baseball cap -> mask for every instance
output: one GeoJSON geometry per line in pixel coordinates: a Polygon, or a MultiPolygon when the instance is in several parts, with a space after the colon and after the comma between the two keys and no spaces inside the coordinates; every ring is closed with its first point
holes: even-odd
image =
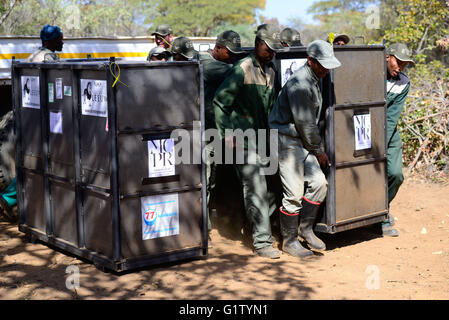
{"type": "Polygon", "coordinates": [[[292,28],[286,28],[281,31],[280,36],[281,41],[286,43],[290,46],[302,46],[302,44],[300,38],[300,33],[296,30],[292,28]]]}
{"type": "Polygon", "coordinates": [[[308,56],[317,60],[324,68],[329,69],[333,69],[341,66],[340,61],[334,56],[333,48],[331,44],[323,40],[316,40],[312,42],[307,46],[307,52],[308,56]]]}
{"type": "MultiPolygon", "coordinates": [[[[340,34],[336,33],[335,32],[334,37],[333,43],[334,42],[338,40],[343,40],[345,44],[348,44],[350,40],[349,36],[345,34],[340,34]]],[[[328,35],[327,41],[330,42],[329,37],[328,35]]]]}
{"type": "Polygon", "coordinates": [[[172,55],[171,54],[170,51],[165,49],[159,46],[155,46],[157,47],[152,48],[149,52],[148,58],[151,58],[153,56],[166,55],[167,57],[172,55]]]}
{"type": "Polygon", "coordinates": [[[274,51],[278,51],[284,49],[284,48],[281,43],[280,32],[280,28],[274,25],[270,24],[263,24],[257,27],[256,37],[264,41],[270,49],[274,51]]]}
{"type": "Polygon", "coordinates": [[[192,59],[195,55],[196,51],[194,49],[192,41],[189,38],[185,37],[179,37],[173,40],[171,51],[172,54],[180,54],[187,58],[188,59],[192,59]]]}
{"type": "Polygon", "coordinates": [[[231,30],[227,30],[219,34],[217,37],[216,43],[227,48],[230,51],[235,54],[238,54],[243,52],[242,48],[241,47],[241,41],[240,37],[238,33],[231,30]]]}
{"type": "Polygon", "coordinates": [[[61,29],[57,26],[54,26],[47,24],[42,29],[40,33],[40,38],[45,41],[57,39],[62,33],[61,29]]]}
{"type": "Polygon", "coordinates": [[[173,34],[173,31],[171,27],[167,24],[160,24],[162,25],[158,25],[156,29],[151,35],[160,35],[165,37],[166,36],[170,34],[173,34]]]}
{"type": "Polygon", "coordinates": [[[415,63],[411,58],[411,52],[405,44],[399,43],[393,43],[388,49],[387,47],[386,53],[394,56],[398,59],[402,61],[409,62],[413,64],[415,64],[415,63]]]}

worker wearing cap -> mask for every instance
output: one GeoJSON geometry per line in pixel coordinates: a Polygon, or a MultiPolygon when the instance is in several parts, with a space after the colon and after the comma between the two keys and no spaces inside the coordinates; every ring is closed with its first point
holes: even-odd
{"type": "MultiPolygon", "coordinates": [[[[212,102],[216,91],[220,85],[230,72],[233,63],[237,60],[238,54],[243,53],[241,46],[241,40],[238,33],[229,29],[219,34],[217,37],[214,49],[199,53],[199,59],[203,67],[204,91],[205,113],[205,129],[216,129],[215,116],[212,102]]],[[[208,211],[211,191],[215,188],[216,164],[212,162],[215,152],[213,144],[206,140],[206,149],[207,159],[206,163],[207,193],[207,197],[208,211]]],[[[210,221],[208,218],[208,228],[211,229],[210,221]]]]}
{"type": "Polygon", "coordinates": [[[198,52],[194,49],[192,41],[189,38],[185,37],[179,37],[175,39],[174,39],[172,44],[171,51],[173,61],[188,61],[198,57],[198,52]]]}
{"type": "Polygon", "coordinates": [[[63,34],[61,30],[58,26],[53,26],[46,24],[42,29],[40,33],[40,37],[43,45],[26,59],[27,62],[52,62],[59,60],[59,58],[55,52],[56,51],[62,51],[63,45],[63,34]]]}
{"type": "MultiPolygon", "coordinates": [[[[255,40],[255,50],[246,57],[236,63],[230,73],[217,90],[213,103],[217,128],[221,136],[229,146],[235,147],[235,139],[234,135],[224,136],[231,130],[240,129],[244,132],[248,129],[256,130],[268,130],[268,115],[276,98],[279,88],[276,70],[272,61],[275,51],[283,49],[280,40],[280,29],[275,25],[264,24],[258,28],[255,40]]],[[[242,185],[244,202],[247,217],[252,226],[253,245],[256,255],[273,259],[279,258],[281,253],[272,246],[273,241],[271,232],[270,217],[276,208],[275,194],[271,188],[275,186],[271,181],[274,176],[261,175],[261,171],[265,165],[260,157],[253,154],[258,147],[257,142],[244,140],[244,154],[245,160],[243,164],[234,164],[233,166],[242,185]],[[247,160],[253,156],[257,159],[256,163],[247,160]]]]}
{"type": "Polygon", "coordinates": [[[302,46],[302,44],[300,38],[300,33],[296,30],[292,28],[286,28],[284,29],[283,29],[280,35],[281,39],[281,42],[284,47],[289,47],[302,46]]]}
{"type": "Polygon", "coordinates": [[[171,56],[171,52],[168,50],[162,47],[157,46],[151,49],[147,58],[147,61],[151,62],[154,61],[168,61],[168,60],[171,56]]]}
{"type": "MultiPolygon", "coordinates": [[[[46,25],[41,29],[40,36],[43,45],[26,59],[27,62],[55,62],[60,59],[54,51],[62,51],[63,43],[63,35],[60,28],[56,26],[46,25]]],[[[0,193],[0,214],[7,216],[9,220],[14,220],[14,215],[12,208],[17,204],[16,183],[16,178],[14,178],[12,182],[7,187],[7,188],[0,193]]]]}
{"type": "MultiPolygon", "coordinates": [[[[334,34],[334,39],[332,44],[335,45],[347,45],[350,41],[350,37],[345,34],[336,34],[338,33],[334,34]]],[[[330,41],[329,36],[327,40],[330,44],[330,41]]]]}
{"type": "MultiPolygon", "coordinates": [[[[394,199],[404,179],[402,171],[402,143],[400,135],[397,129],[397,124],[410,87],[410,82],[407,76],[402,72],[406,66],[410,63],[414,64],[414,61],[410,58],[411,53],[407,46],[401,43],[393,43],[386,51],[387,73],[387,81],[386,85],[387,95],[387,161],[388,183],[388,197],[389,203],[394,199]]],[[[393,228],[394,222],[393,217],[389,214],[387,220],[381,223],[383,236],[398,236],[398,231],[393,228]]]]}
{"type": "Polygon", "coordinates": [[[282,205],[280,209],[280,223],[283,240],[282,250],[295,257],[305,257],[313,255],[311,251],[304,248],[297,239],[298,233],[298,217],[299,221],[299,234],[307,243],[310,248],[316,250],[325,250],[325,243],[314,234],[313,227],[319,211],[319,206],[326,197],[327,189],[327,181],[322,170],[330,166],[327,156],[323,149],[318,125],[317,125],[322,104],[322,97],[319,85],[319,81],[327,75],[330,69],[338,68],[341,64],[334,55],[332,45],[322,40],[315,40],[307,46],[307,62],[292,75],[282,89],[270,114],[269,119],[270,129],[278,129],[279,149],[279,172],[283,187],[283,194],[282,205]]]}
{"type": "Polygon", "coordinates": [[[172,28],[167,24],[160,24],[162,25],[158,25],[156,29],[152,34],[155,38],[156,45],[163,48],[168,49],[170,49],[174,38],[172,28]]]}

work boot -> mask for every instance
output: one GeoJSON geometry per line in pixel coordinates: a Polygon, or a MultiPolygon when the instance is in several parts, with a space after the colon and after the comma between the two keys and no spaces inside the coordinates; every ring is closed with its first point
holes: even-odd
{"type": "Polygon", "coordinates": [[[299,236],[303,238],[307,243],[310,248],[319,251],[325,251],[326,247],[325,243],[316,236],[313,231],[314,224],[318,214],[319,210],[319,204],[313,204],[303,199],[302,204],[303,206],[300,218],[299,229],[299,236]]]}
{"type": "Polygon", "coordinates": [[[255,250],[256,255],[260,256],[261,257],[273,259],[277,259],[280,258],[280,254],[278,250],[277,250],[271,245],[258,249],[255,250]]]}
{"type": "Polygon", "coordinates": [[[280,210],[280,227],[281,233],[283,240],[282,246],[282,250],[292,256],[296,257],[305,258],[303,257],[313,256],[313,252],[304,248],[298,240],[298,215],[293,216],[285,214],[282,207],[280,210]]]}
{"type": "Polygon", "coordinates": [[[384,236],[393,237],[397,237],[399,234],[397,230],[398,229],[393,228],[394,224],[394,219],[392,215],[390,214],[388,214],[388,216],[386,220],[381,223],[381,227],[382,235],[384,236]]]}

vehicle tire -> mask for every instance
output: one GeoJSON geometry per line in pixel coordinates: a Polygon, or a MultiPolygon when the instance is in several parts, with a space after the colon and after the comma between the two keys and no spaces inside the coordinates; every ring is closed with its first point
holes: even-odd
{"type": "Polygon", "coordinates": [[[12,181],[16,175],[15,164],[15,149],[14,144],[15,140],[14,123],[14,114],[12,110],[3,116],[0,120],[0,192],[4,190],[12,181]]]}

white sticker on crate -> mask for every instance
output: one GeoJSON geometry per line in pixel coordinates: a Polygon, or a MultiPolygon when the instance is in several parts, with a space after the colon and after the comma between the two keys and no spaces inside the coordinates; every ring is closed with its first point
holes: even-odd
{"type": "Polygon", "coordinates": [[[55,81],[56,99],[63,99],[63,92],[62,78],[56,78],[55,81]]]}
{"type": "Polygon", "coordinates": [[[362,150],[371,148],[371,122],[370,113],[364,114],[358,114],[354,115],[354,122],[355,150],[362,150]]]}
{"type": "Polygon", "coordinates": [[[49,103],[53,103],[54,101],[54,84],[50,82],[49,84],[48,82],[48,101],[49,103]]]}
{"type": "Polygon", "coordinates": [[[62,113],[60,112],[50,112],[50,132],[53,133],[57,134],[61,134],[63,133],[62,122],[62,113]]]}
{"type": "Polygon", "coordinates": [[[22,107],[29,108],[40,109],[40,97],[39,76],[21,76],[22,94],[22,107]]]}
{"type": "Polygon", "coordinates": [[[103,80],[80,79],[81,91],[81,97],[82,115],[88,115],[102,117],[108,117],[107,85],[107,81],[103,80]]]}
{"type": "Polygon", "coordinates": [[[168,139],[164,139],[148,140],[148,156],[149,176],[150,178],[157,177],[161,177],[175,175],[175,156],[174,139],[166,138],[168,139]]]}
{"type": "Polygon", "coordinates": [[[145,240],[176,235],[179,235],[179,204],[178,193],[173,193],[171,194],[158,195],[142,197],[141,202],[142,228],[142,239],[145,240]]]}

